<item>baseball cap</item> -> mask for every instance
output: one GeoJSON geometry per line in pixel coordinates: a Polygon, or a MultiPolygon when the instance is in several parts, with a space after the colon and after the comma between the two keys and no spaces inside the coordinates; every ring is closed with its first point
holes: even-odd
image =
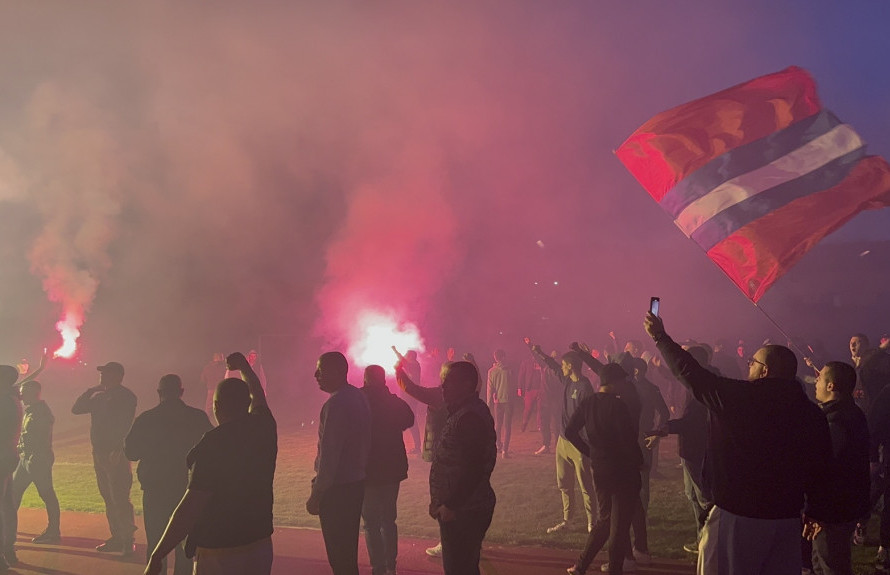
{"type": "Polygon", "coordinates": [[[609,363],[604,365],[598,374],[602,385],[607,385],[626,380],[628,376],[627,372],[623,369],[621,365],[614,363],[609,363]]]}
{"type": "Polygon", "coordinates": [[[101,372],[107,372],[111,374],[116,374],[120,376],[124,376],[124,369],[123,365],[117,362],[109,362],[104,365],[98,366],[97,370],[101,372]]]}

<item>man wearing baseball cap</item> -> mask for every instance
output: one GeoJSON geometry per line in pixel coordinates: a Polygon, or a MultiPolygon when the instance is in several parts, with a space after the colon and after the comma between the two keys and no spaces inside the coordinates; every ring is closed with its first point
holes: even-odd
{"type": "Polygon", "coordinates": [[[134,553],[134,533],[136,529],[133,508],[130,498],[132,479],[131,465],[124,453],[124,440],[134,420],[137,401],[135,394],[123,385],[124,367],[118,362],[110,362],[97,368],[100,374],[99,385],[87,389],[74,403],[72,414],[91,414],[91,440],[94,465],[99,491],[105,503],[111,537],[95,548],[100,552],[119,552],[126,556],[134,553]]]}

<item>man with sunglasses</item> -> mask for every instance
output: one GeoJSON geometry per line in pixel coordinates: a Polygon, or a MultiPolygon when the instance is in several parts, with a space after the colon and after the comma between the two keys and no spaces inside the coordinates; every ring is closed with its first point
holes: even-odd
{"type": "Polygon", "coordinates": [[[807,517],[818,522],[827,519],[830,499],[828,466],[832,456],[828,423],[822,411],[808,399],[800,382],[796,380],[797,359],[791,349],[775,345],[762,346],[748,361],[749,371],[747,381],[725,378],[708,371],[668,336],[661,319],[649,313],[643,323],[673,374],[710,412],[705,472],[705,482],[711,487],[714,505],[704,524],[698,559],[698,574],[719,573],[723,575],[766,575],[801,572],[801,513],[806,499],[807,517]]]}

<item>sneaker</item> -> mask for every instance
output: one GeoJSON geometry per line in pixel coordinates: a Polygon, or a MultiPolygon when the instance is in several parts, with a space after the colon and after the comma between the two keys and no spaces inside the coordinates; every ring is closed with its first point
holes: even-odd
{"type": "Polygon", "coordinates": [[[636,563],[642,566],[647,566],[651,565],[652,561],[650,553],[646,552],[639,551],[634,548],[633,555],[636,563]]]}
{"type": "Polygon", "coordinates": [[[43,532],[32,539],[32,543],[43,544],[56,544],[60,543],[61,539],[59,531],[47,529],[43,532]]]}
{"type": "Polygon", "coordinates": [[[535,454],[533,455],[538,455],[545,454],[550,452],[549,446],[543,445],[533,453],[535,454]]]}
{"type": "Polygon", "coordinates": [[[566,572],[570,575],[583,575],[576,565],[572,565],[571,567],[567,568],[566,572]]]}
{"type": "Polygon", "coordinates": [[[888,561],[888,551],[886,547],[880,546],[878,549],[875,559],[875,564],[877,568],[883,570],[887,569],[890,565],[890,561],[888,561]]]}
{"type": "Polygon", "coordinates": [[[426,555],[433,557],[441,557],[442,553],[442,545],[440,541],[436,546],[426,549],[426,555]]]}
{"type": "Polygon", "coordinates": [[[125,542],[122,546],[121,552],[123,557],[129,557],[135,554],[136,550],[136,546],[133,540],[125,542]]]}
{"type": "Polygon", "coordinates": [[[564,530],[567,526],[567,522],[564,520],[555,525],[546,529],[546,533],[549,534],[555,533],[564,530]]]}
{"type": "Polygon", "coordinates": [[[693,543],[684,544],[683,546],[683,550],[690,553],[697,555],[699,552],[699,546],[697,542],[693,542],[693,543]]]}
{"type": "Polygon", "coordinates": [[[865,544],[866,535],[865,530],[865,526],[860,523],[857,523],[854,533],[852,541],[853,545],[860,546],[865,544]]]}
{"type": "Polygon", "coordinates": [[[511,457],[509,453],[505,450],[501,452],[502,456],[502,458],[506,459],[511,457]]]}
{"type": "MultiPolygon", "coordinates": [[[[636,568],[636,562],[632,560],[625,558],[623,564],[623,572],[627,573],[631,572],[635,572],[636,568]]],[[[609,562],[604,562],[600,568],[601,572],[608,572],[610,567],[609,566],[609,562]]]]}

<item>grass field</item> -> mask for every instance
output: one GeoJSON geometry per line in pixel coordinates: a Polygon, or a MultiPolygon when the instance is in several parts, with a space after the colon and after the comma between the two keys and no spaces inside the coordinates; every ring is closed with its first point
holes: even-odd
{"type": "MultiPolygon", "coordinates": [[[[533,432],[519,432],[517,427],[511,448],[512,458],[498,460],[492,480],[499,501],[486,541],[509,545],[536,545],[580,550],[586,538],[586,518],[577,516],[571,529],[550,536],[544,530],[561,519],[561,499],[555,484],[554,456],[549,454],[538,456],[531,455],[540,444],[540,434],[533,432]]],[[[681,473],[677,466],[676,443],[670,438],[661,445],[659,471],[665,478],[652,481],[649,517],[649,547],[654,556],[694,562],[694,557],[682,550],[682,545],[694,540],[695,532],[691,513],[684,495],[681,473]]],[[[318,528],[318,519],[305,512],[304,504],[308,495],[316,444],[316,429],[287,431],[283,422],[279,437],[279,453],[275,484],[275,522],[280,525],[318,528]]],[[[66,434],[65,441],[56,441],[55,485],[63,510],[104,512],[104,507],[96,487],[86,428],[66,434]]],[[[416,456],[409,456],[409,478],[402,484],[399,501],[399,529],[402,534],[433,538],[438,536],[437,525],[427,514],[429,465],[416,456]]],[[[873,573],[871,566],[876,546],[855,547],[856,573],[873,573]]],[[[44,507],[32,486],[25,495],[23,507],[44,507]]],[[[137,513],[141,514],[141,492],[135,480],[132,497],[137,513]]],[[[870,526],[869,533],[875,536],[878,530],[876,524],[870,526]]],[[[410,448],[411,440],[406,435],[406,442],[410,448]]]]}

